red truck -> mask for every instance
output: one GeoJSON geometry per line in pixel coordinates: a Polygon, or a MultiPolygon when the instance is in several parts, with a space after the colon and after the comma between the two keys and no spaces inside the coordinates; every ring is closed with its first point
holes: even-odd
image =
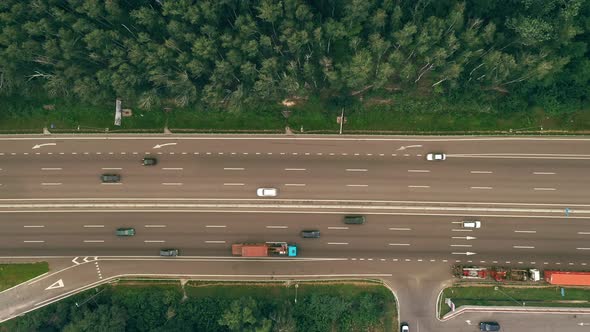
{"type": "Polygon", "coordinates": [[[265,243],[237,243],[232,245],[232,253],[234,256],[251,257],[285,256],[292,257],[297,257],[297,246],[294,244],[289,244],[285,242],[267,242],[265,243]]]}
{"type": "Polygon", "coordinates": [[[545,271],[544,274],[545,281],[549,283],[554,285],[573,286],[590,286],[590,272],[584,272],[562,271],[545,271]]]}

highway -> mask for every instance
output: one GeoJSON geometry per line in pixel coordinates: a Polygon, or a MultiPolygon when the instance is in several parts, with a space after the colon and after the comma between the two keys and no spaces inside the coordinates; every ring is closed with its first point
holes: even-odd
{"type": "MultiPolygon", "coordinates": [[[[403,320],[422,325],[422,330],[471,330],[470,324],[438,323],[431,314],[433,293],[449,278],[450,264],[492,264],[583,269],[590,263],[590,206],[589,194],[590,139],[578,137],[463,137],[239,136],[81,136],[8,136],[0,138],[0,255],[6,260],[54,257],[64,264],[74,259],[74,273],[88,264],[79,265],[84,256],[102,267],[100,278],[85,269],[80,280],[70,275],[67,289],[81,288],[86,277],[89,283],[127,273],[203,274],[185,262],[229,259],[231,243],[249,241],[287,241],[299,244],[300,256],[285,273],[322,276],[367,273],[387,279],[400,293],[403,320]],[[160,248],[179,248],[182,254],[173,264],[124,264],[128,259],[162,262],[157,256],[160,248]],[[368,216],[365,225],[345,225],[341,219],[348,214],[362,214],[368,216]],[[279,190],[278,198],[256,198],[256,188],[273,187],[279,190]],[[119,173],[123,178],[119,184],[102,184],[99,178],[102,173],[119,173]],[[137,235],[126,239],[113,235],[117,227],[135,227],[137,235]],[[321,230],[320,239],[300,239],[299,232],[305,229],[321,230]],[[446,152],[447,160],[438,162],[425,160],[428,152],[446,152]],[[461,221],[479,219],[483,225],[478,229],[463,229],[461,221]],[[141,158],[154,157],[159,160],[156,166],[141,166],[141,158]],[[435,267],[437,272],[423,272],[435,267]]],[[[269,261],[263,266],[233,258],[230,270],[212,262],[206,263],[210,275],[276,274],[285,264],[269,261]]],[[[22,313],[32,302],[17,309],[22,313]]]]}

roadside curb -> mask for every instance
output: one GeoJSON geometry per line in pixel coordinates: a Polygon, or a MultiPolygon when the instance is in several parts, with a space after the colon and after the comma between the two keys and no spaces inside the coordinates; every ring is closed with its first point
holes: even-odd
{"type": "Polygon", "coordinates": [[[590,314],[590,308],[580,308],[558,307],[528,307],[506,306],[461,306],[460,308],[447,314],[439,320],[443,322],[454,318],[464,313],[480,312],[487,313],[528,313],[551,314],[578,314],[585,315],[590,314]]]}

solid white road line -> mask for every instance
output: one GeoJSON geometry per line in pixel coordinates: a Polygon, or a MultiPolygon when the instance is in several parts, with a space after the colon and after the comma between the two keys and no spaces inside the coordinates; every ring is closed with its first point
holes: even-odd
{"type": "Polygon", "coordinates": [[[302,168],[286,168],[283,170],[288,171],[306,171],[306,169],[302,168]]]}
{"type": "Polygon", "coordinates": [[[347,245],[350,243],[344,242],[329,242],[326,244],[331,245],[347,245]]]}
{"type": "Polygon", "coordinates": [[[533,172],[533,174],[538,175],[554,175],[557,173],[551,172],[533,172]]]}
{"type": "Polygon", "coordinates": [[[368,187],[368,185],[364,184],[348,184],[345,186],[350,187],[368,187]]]}
{"type": "Polygon", "coordinates": [[[183,168],[162,168],[162,170],[166,170],[177,171],[183,170],[183,168]]]}
{"type": "Polygon", "coordinates": [[[272,226],[266,226],[266,228],[273,229],[285,229],[289,227],[287,226],[274,226],[270,225],[272,226]]]}
{"type": "Polygon", "coordinates": [[[153,225],[149,224],[151,225],[144,225],[145,228],[164,228],[167,226],[165,225],[153,225]]]}
{"type": "Polygon", "coordinates": [[[182,183],[162,183],[162,185],[171,186],[180,186],[184,184],[182,183]]]}
{"type": "Polygon", "coordinates": [[[408,170],[408,172],[415,173],[428,173],[431,171],[429,170],[408,170]]]}
{"type": "Polygon", "coordinates": [[[62,170],[62,168],[41,168],[41,170],[48,171],[53,171],[62,170]]]}
{"type": "Polygon", "coordinates": [[[207,225],[204,227],[209,228],[224,228],[228,226],[224,225],[207,225]]]}
{"type": "Polygon", "coordinates": [[[43,186],[55,186],[62,185],[62,183],[42,183],[43,186]]]}
{"type": "Polygon", "coordinates": [[[412,229],[410,228],[389,228],[389,230],[400,231],[409,231],[412,229]]]}
{"type": "Polygon", "coordinates": [[[534,188],[535,191],[554,191],[557,189],[555,188],[534,188]]]}
{"type": "Polygon", "coordinates": [[[491,187],[470,187],[470,189],[483,190],[489,190],[493,188],[491,187]]]}
{"type": "Polygon", "coordinates": [[[538,231],[534,230],[516,230],[513,232],[518,233],[535,233],[538,231]]]}
{"type": "Polygon", "coordinates": [[[22,242],[27,243],[43,243],[46,241],[42,240],[25,240],[22,242]]]}
{"type": "Polygon", "coordinates": [[[102,168],[102,170],[122,170],[122,168],[112,167],[106,167],[102,168]]]}
{"type": "Polygon", "coordinates": [[[341,226],[337,227],[328,227],[328,229],[335,230],[346,230],[350,228],[348,227],[344,227],[341,226]]]}
{"type": "Polygon", "coordinates": [[[410,244],[408,243],[390,243],[387,245],[392,246],[410,246],[410,244]]]}
{"type": "Polygon", "coordinates": [[[366,172],[369,170],[365,169],[346,169],[347,172],[366,172]]]}
{"type": "Polygon", "coordinates": [[[491,174],[494,172],[490,171],[470,171],[471,174],[491,174]]]}
{"type": "Polygon", "coordinates": [[[144,240],[144,243],[163,243],[166,241],[162,240],[144,240]]]}
{"type": "Polygon", "coordinates": [[[46,226],[42,225],[25,225],[22,227],[27,228],[42,228],[46,226]]]}
{"type": "Polygon", "coordinates": [[[224,170],[233,171],[242,171],[246,169],[242,168],[224,168],[224,170]]]}
{"type": "Polygon", "coordinates": [[[104,240],[85,240],[82,242],[87,243],[104,243],[104,240]]]}
{"type": "Polygon", "coordinates": [[[414,185],[409,185],[408,188],[430,188],[430,186],[414,185]]]}
{"type": "Polygon", "coordinates": [[[513,246],[513,248],[518,249],[533,249],[536,247],[532,246],[513,246]]]}
{"type": "Polygon", "coordinates": [[[222,185],[227,186],[242,186],[245,184],[243,183],[225,183],[222,185]]]}
{"type": "Polygon", "coordinates": [[[87,228],[104,228],[104,225],[85,225],[82,227],[87,228]]]}
{"type": "Polygon", "coordinates": [[[205,241],[205,243],[214,244],[222,244],[227,242],[225,241],[205,241]]]}
{"type": "Polygon", "coordinates": [[[306,186],[306,184],[285,184],[285,186],[306,186]]]}

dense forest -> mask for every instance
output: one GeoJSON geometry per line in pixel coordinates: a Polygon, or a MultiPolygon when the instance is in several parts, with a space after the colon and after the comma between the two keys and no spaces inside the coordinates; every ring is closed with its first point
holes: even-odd
{"type": "Polygon", "coordinates": [[[590,0],[229,0],[2,0],[0,4],[0,95],[42,95],[96,104],[120,97],[145,110],[166,106],[187,107],[198,105],[209,108],[239,110],[245,106],[277,103],[286,98],[304,99],[313,96],[339,98],[366,93],[400,93],[449,98],[520,98],[530,104],[581,106],[588,103],[590,75],[590,0]]]}

